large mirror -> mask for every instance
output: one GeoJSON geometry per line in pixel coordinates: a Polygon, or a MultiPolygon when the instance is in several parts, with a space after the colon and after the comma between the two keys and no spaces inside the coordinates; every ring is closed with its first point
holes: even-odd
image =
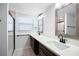
{"type": "Polygon", "coordinates": [[[71,4],[62,4],[62,6],[60,8],[56,9],[56,35],[62,34],[63,36],[67,37],[76,38],[74,37],[79,37],[79,16],[78,18],[79,12],[79,4],[73,3],[69,3],[71,4]]]}

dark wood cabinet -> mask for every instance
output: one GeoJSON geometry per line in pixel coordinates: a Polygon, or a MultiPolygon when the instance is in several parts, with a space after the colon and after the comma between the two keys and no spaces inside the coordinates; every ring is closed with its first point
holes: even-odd
{"type": "Polygon", "coordinates": [[[49,49],[39,42],[34,38],[31,36],[30,35],[31,41],[31,46],[35,54],[41,56],[58,56],[56,54],[49,50],[49,49]]]}
{"type": "Polygon", "coordinates": [[[36,39],[31,36],[30,35],[31,41],[31,46],[35,54],[38,55],[39,53],[39,43],[36,39]]]}
{"type": "Polygon", "coordinates": [[[51,51],[46,47],[40,43],[39,44],[39,55],[42,56],[58,56],[56,54],[51,51]]]}
{"type": "Polygon", "coordinates": [[[34,52],[34,40],[32,36],[30,36],[31,41],[30,39],[31,44],[31,48],[33,49],[34,52]]]}

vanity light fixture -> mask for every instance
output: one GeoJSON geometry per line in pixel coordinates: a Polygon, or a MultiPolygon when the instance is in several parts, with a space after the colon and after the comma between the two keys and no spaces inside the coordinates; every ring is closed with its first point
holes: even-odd
{"type": "Polygon", "coordinates": [[[38,20],[41,19],[40,15],[39,17],[38,15],[38,20]]]}
{"type": "Polygon", "coordinates": [[[55,8],[58,8],[56,9],[60,8],[62,8],[60,7],[64,4],[60,3],[56,3],[55,8]]]}
{"type": "Polygon", "coordinates": [[[41,13],[37,16],[39,21],[41,19],[44,17],[43,13],[41,13]]]}
{"type": "Polygon", "coordinates": [[[61,20],[64,18],[59,18],[61,20]]]}
{"type": "Polygon", "coordinates": [[[56,3],[55,8],[58,9],[59,9],[71,3],[56,3]]]}

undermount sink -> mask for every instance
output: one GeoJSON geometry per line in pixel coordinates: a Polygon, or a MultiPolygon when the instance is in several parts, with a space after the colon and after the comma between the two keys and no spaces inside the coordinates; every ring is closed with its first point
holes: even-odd
{"type": "Polygon", "coordinates": [[[64,50],[68,48],[69,48],[71,47],[63,43],[54,41],[49,41],[46,43],[49,43],[52,47],[52,45],[56,45],[54,46],[56,47],[60,50],[64,50]]]}

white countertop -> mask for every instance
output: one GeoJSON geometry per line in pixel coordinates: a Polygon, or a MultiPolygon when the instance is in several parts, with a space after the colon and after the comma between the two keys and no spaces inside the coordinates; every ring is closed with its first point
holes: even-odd
{"type": "Polygon", "coordinates": [[[68,48],[63,50],[58,49],[54,44],[52,46],[51,43],[47,43],[50,41],[50,42],[53,41],[59,42],[57,39],[56,41],[57,37],[56,39],[54,38],[47,37],[43,35],[39,35],[35,33],[26,33],[28,34],[35,38],[35,39],[45,46],[50,50],[58,55],[63,56],[79,56],[79,47],[69,44],[65,44],[71,47],[68,48]]]}

